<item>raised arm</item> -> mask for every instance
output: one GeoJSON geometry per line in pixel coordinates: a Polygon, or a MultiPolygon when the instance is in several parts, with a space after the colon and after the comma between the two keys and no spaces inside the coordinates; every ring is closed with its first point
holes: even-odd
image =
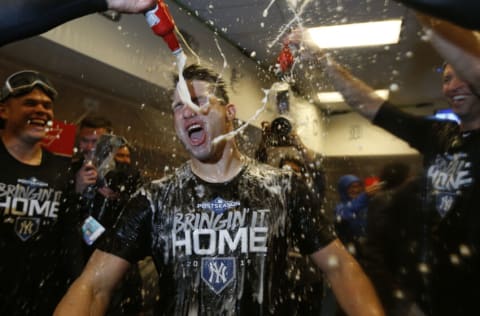
{"type": "Polygon", "coordinates": [[[371,121],[374,119],[378,111],[385,100],[378,96],[372,88],[362,81],[354,76],[342,66],[335,62],[332,58],[327,55],[320,57],[319,61],[323,66],[326,72],[332,81],[335,88],[341,93],[347,104],[360,114],[371,121]]]}
{"type": "Polygon", "coordinates": [[[458,26],[449,22],[421,14],[417,14],[418,19],[425,27],[429,35],[429,39],[431,43],[438,52],[455,70],[460,77],[470,84],[471,87],[477,95],[480,95],[480,38],[478,33],[458,26]]]}
{"type": "Polygon", "coordinates": [[[289,43],[298,45],[302,47],[300,51],[304,59],[315,59],[325,71],[331,80],[335,88],[341,93],[347,104],[363,116],[372,121],[379,109],[385,100],[378,96],[370,86],[354,76],[342,66],[335,62],[331,56],[323,51],[315,44],[312,41],[306,32],[298,28],[292,32],[287,39],[289,43]]]}
{"type": "Polygon", "coordinates": [[[480,10],[480,1],[474,0],[395,0],[415,9],[433,16],[436,16],[453,22],[461,26],[473,29],[480,29],[480,21],[478,18],[478,13],[480,10]]]}
{"type": "Polygon", "coordinates": [[[311,257],[316,264],[323,270],[331,285],[336,297],[344,311],[351,316],[377,316],[384,315],[383,309],[374,289],[370,281],[354,258],[349,254],[340,241],[335,240],[326,247],[312,254],[311,257]]]}
{"type": "Polygon", "coordinates": [[[104,11],[109,9],[127,13],[139,13],[147,10],[155,5],[156,0],[3,0],[0,12],[0,46],[22,39],[43,33],[63,23],[92,13],[104,11]]]}
{"type": "Polygon", "coordinates": [[[54,316],[93,316],[104,315],[107,309],[110,299],[111,293],[128,269],[130,265],[128,261],[103,251],[95,250],[87,265],[81,275],[72,285],[55,310],[54,316]]]}

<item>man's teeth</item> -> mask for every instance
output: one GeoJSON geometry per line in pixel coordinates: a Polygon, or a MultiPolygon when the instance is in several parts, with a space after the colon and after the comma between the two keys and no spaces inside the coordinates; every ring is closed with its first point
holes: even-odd
{"type": "Polygon", "coordinates": [[[199,129],[202,127],[198,124],[194,124],[188,127],[188,132],[191,132],[197,129],[199,129]]]}
{"type": "Polygon", "coordinates": [[[458,95],[453,97],[452,96],[452,100],[457,101],[464,100],[466,97],[462,95],[458,95]]]}
{"type": "Polygon", "coordinates": [[[48,123],[44,120],[38,119],[31,119],[27,121],[28,124],[41,125],[45,125],[48,123]]]}

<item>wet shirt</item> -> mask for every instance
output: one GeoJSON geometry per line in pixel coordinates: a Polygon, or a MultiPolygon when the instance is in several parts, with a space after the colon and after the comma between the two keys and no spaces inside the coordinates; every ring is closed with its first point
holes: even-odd
{"type": "Polygon", "coordinates": [[[422,209],[425,224],[429,231],[432,256],[431,262],[435,281],[434,286],[438,299],[434,304],[441,307],[436,315],[445,314],[467,315],[474,310],[475,302],[480,299],[480,291],[478,287],[480,280],[480,260],[478,251],[480,246],[480,213],[478,209],[480,202],[480,130],[461,132],[459,126],[455,123],[435,121],[413,116],[400,111],[387,103],[383,105],[373,122],[406,141],[423,154],[425,170],[422,209]]]}
{"type": "Polygon", "coordinates": [[[0,264],[0,315],[51,315],[66,286],[66,280],[60,272],[59,267],[61,232],[58,222],[62,215],[62,211],[60,205],[65,184],[64,176],[67,172],[69,160],[56,156],[44,151],[41,164],[37,166],[32,166],[21,163],[11,156],[5,148],[3,142],[0,142],[0,164],[2,168],[0,175],[0,250],[2,257],[0,264]]]}
{"type": "Polygon", "coordinates": [[[167,315],[281,315],[285,294],[287,248],[289,243],[295,241],[303,254],[310,254],[329,244],[335,238],[331,223],[320,213],[320,205],[312,199],[304,183],[291,173],[249,161],[235,178],[226,183],[207,183],[193,174],[188,163],[178,169],[175,175],[154,183],[141,194],[132,200],[127,208],[132,211],[132,216],[126,216],[109,244],[103,244],[100,248],[133,262],[151,254],[161,276],[160,287],[167,299],[161,303],[167,315]]]}

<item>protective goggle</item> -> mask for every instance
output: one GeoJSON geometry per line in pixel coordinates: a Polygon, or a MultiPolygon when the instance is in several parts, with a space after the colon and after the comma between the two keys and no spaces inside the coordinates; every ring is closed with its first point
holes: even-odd
{"type": "Polygon", "coordinates": [[[0,98],[0,102],[3,101],[12,96],[17,96],[25,94],[37,87],[41,88],[53,101],[58,94],[50,81],[44,76],[38,72],[30,70],[24,70],[13,74],[7,78],[3,87],[2,88],[0,98]]]}

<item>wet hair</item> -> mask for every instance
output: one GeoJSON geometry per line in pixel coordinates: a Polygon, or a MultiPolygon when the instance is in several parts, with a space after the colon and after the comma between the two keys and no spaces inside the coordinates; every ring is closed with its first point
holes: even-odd
{"type": "MultiPolygon", "coordinates": [[[[226,84],[219,74],[210,69],[201,66],[197,64],[192,64],[183,69],[182,73],[185,80],[191,81],[194,80],[204,81],[210,83],[214,88],[214,94],[217,98],[221,99],[223,104],[229,104],[229,99],[226,87],[226,84]]],[[[179,79],[178,75],[174,75],[174,82],[175,86],[178,83],[179,79]]]]}
{"type": "Polygon", "coordinates": [[[94,129],[101,128],[105,128],[108,132],[112,132],[112,122],[109,120],[103,117],[99,116],[88,116],[83,119],[80,123],[79,129],[86,128],[96,128],[94,129]]]}

